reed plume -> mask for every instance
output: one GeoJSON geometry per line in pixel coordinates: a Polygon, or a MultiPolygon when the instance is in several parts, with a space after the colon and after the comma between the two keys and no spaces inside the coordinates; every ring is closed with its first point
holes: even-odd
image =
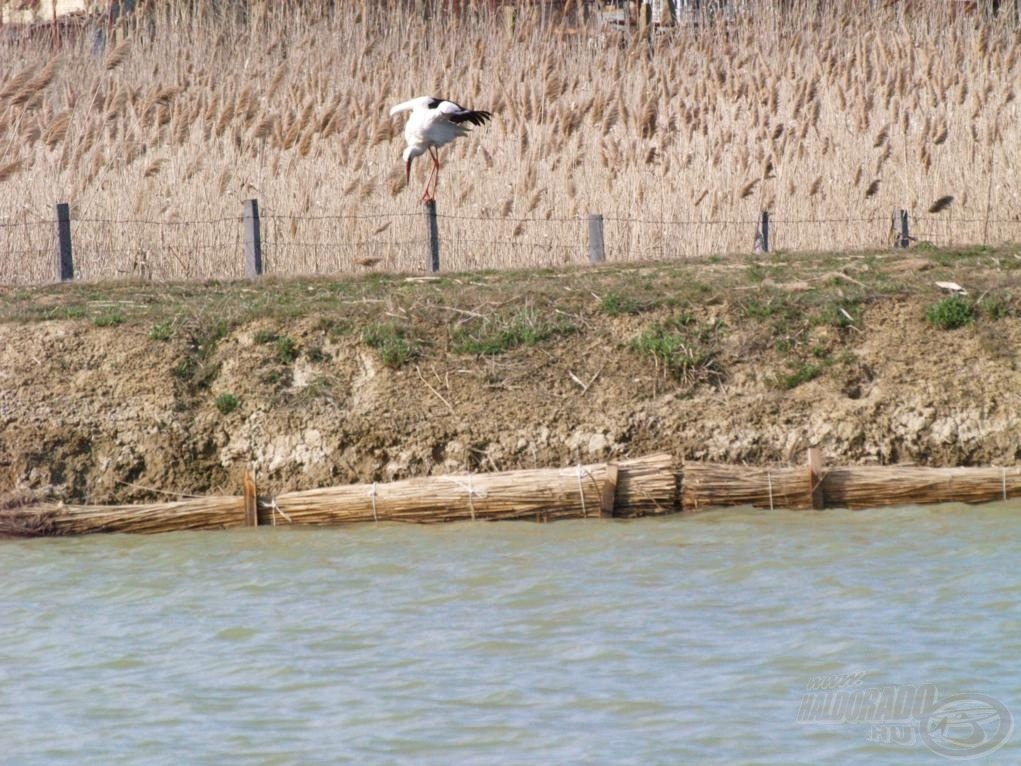
{"type": "Polygon", "coordinates": [[[107,58],[104,65],[106,70],[110,71],[114,70],[124,62],[130,51],[130,40],[126,38],[116,45],[110,53],[107,58]]]}
{"type": "Polygon", "coordinates": [[[0,165],[0,184],[12,178],[23,166],[25,162],[21,159],[17,159],[0,165]]]}

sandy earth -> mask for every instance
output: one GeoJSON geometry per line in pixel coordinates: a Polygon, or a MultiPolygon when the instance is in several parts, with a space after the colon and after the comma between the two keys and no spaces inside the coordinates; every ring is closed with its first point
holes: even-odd
{"type": "Polygon", "coordinates": [[[941,332],[922,321],[925,304],[916,298],[888,298],[865,309],[859,328],[843,339],[854,360],[829,366],[821,376],[787,391],[774,382],[784,362],[776,352],[756,345],[753,322],[724,316],[734,329],[723,342],[722,357],[727,373],[722,382],[683,385],[626,346],[642,317],[599,317],[578,333],[495,357],[472,358],[437,350],[399,369],[388,368],[357,336],[331,337],[310,318],[250,322],[230,332],[214,349],[215,374],[202,389],[187,386],[172,372],[183,354],[182,340],[152,341],[142,327],[99,327],[81,319],[0,324],[0,493],[25,492],[93,503],[151,499],[174,493],[238,492],[243,467],[253,464],[261,487],[273,491],[455,471],[558,465],[667,450],[687,459],[755,462],[801,460],[806,446],[821,445],[829,463],[1013,464],[1021,453],[1021,374],[1017,370],[1021,324],[1014,317],[941,332]],[[322,352],[283,365],[255,335],[268,326],[322,352]],[[222,392],[233,392],[240,405],[225,415],[213,403],[222,392]]]}

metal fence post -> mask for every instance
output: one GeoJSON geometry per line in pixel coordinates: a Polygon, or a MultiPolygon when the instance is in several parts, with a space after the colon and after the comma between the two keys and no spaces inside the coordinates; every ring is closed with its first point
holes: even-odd
{"type": "Polygon", "coordinates": [[[59,281],[71,281],[74,277],[70,222],[70,211],[68,203],[57,203],[55,207],[56,219],[55,225],[56,241],[55,266],[55,275],[59,281]]]}
{"type": "Polygon", "coordinates": [[[894,248],[906,248],[910,245],[909,222],[909,218],[907,210],[902,209],[894,211],[893,216],[892,224],[894,243],[894,248]]]}
{"type": "Polygon", "coordinates": [[[605,262],[604,236],[603,218],[602,214],[590,214],[588,220],[588,255],[590,263],[596,264],[605,262]]]}
{"type": "Polygon", "coordinates": [[[251,279],[263,274],[263,266],[261,244],[261,230],[257,199],[244,200],[244,214],[243,218],[245,258],[245,269],[246,277],[251,279]]]}
{"type": "Polygon", "coordinates": [[[434,273],[438,272],[440,268],[440,249],[438,225],[435,200],[430,200],[424,203],[424,210],[428,234],[428,247],[426,267],[427,271],[434,273]]]}

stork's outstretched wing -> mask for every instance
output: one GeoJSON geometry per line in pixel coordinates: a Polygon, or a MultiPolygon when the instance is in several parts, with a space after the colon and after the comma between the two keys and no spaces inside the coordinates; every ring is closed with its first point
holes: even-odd
{"type": "Polygon", "coordinates": [[[490,112],[482,110],[473,110],[467,109],[453,102],[445,100],[437,100],[437,102],[433,107],[442,114],[450,121],[456,124],[460,124],[466,122],[478,126],[483,125],[493,117],[490,112]]]}

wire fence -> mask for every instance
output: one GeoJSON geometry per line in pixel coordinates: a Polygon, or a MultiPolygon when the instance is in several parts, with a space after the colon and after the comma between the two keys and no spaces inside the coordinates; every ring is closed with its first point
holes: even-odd
{"type": "Polygon", "coordinates": [[[68,224],[61,235],[59,204],[53,217],[0,217],[0,284],[35,284],[70,279],[90,281],[130,278],[160,281],[240,278],[254,273],[279,276],[320,275],[373,270],[404,272],[431,270],[435,262],[444,271],[552,267],[582,263],[686,260],[733,253],[862,250],[928,242],[936,246],[991,244],[1018,241],[1021,236],[1021,217],[958,218],[946,211],[934,215],[926,213],[815,218],[764,213],[754,219],[719,219],[598,216],[598,242],[593,242],[592,216],[538,217],[483,216],[439,213],[433,203],[417,211],[382,211],[378,213],[296,215],[266,211],[261,213],[190,220],[160,220],[144,218],[77,217],[64,205],[68,224]]]}

